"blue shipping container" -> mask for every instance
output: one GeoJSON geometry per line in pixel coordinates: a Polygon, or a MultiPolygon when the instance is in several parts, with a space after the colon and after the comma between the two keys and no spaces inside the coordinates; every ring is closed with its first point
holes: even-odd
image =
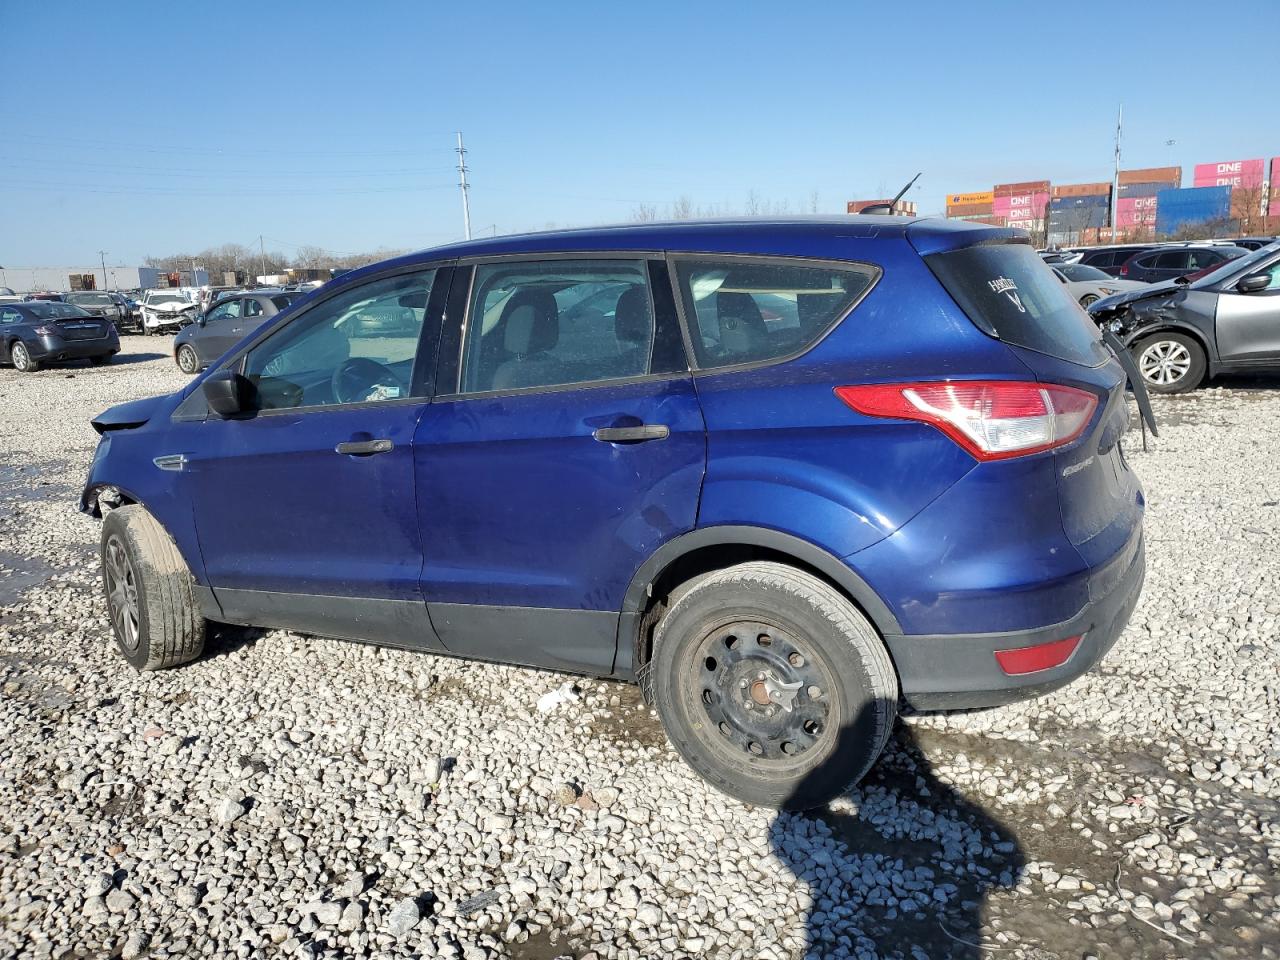
{"type": "Polygon", "coordinates": [[[1077,231],[1092,227],[1102,227],[1107,225],[1109,210],[1106,206],[1083,206],[1070,208],[1059,208],[1050,212],[1049,225],[1051,230],[1070,230],[1077,231]]]}
{"type": "Polygon", "coordinates": [[[1105,208],[1109,206],[1109,195],[1089,195],[1091,196],[1068,197],[1060,197],[1051,199],[1051,209],[1072,209],[1098,207],[1105,208]]]}
{"type": "Polygon", "coordinates": [[[1157,195],[1156,231],[1158,235],[1172,234],[1181,226],[1229,219],[1231,187],[1227,186],[1162,190],[1157,195]]]}
{"type": "Polygon", "coordinates": [[[1178,188],[1173,185],[1165,182],[1145,182],[1141,183],[1120,184],[1118,196],[1122,198],[1144,198],[1157,196],[1160,192],[1178,188]]]}

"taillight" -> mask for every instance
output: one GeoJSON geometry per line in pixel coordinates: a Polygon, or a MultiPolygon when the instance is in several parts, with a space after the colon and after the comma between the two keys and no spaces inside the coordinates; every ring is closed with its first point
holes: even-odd
{"type": "Polygon", "coordinates": [[[935,426],[980,461],[999,460],[1042,452],[1071,442],[1083,432],[1099,402],[1093,393],[1062,385],[1015,381],[950,381],[844,386],[835,388],[836,395],[854,410],[867,416],[912,420],[935,426]]]}
{"type": "Polygon", "coordinates": [[[1122,264],[1120,270],[1120,277],[1126,277],[1129,273],[1129,269],[1127,261],[1126,263],[1122,264]]]}
{"type": "Polygon", "coordinates": [[[49,325],[40,325],[33,328],[33,332],[39,336],[49,336],[56,335],[60,333],[59,329],[55,326],[49,325]]]}

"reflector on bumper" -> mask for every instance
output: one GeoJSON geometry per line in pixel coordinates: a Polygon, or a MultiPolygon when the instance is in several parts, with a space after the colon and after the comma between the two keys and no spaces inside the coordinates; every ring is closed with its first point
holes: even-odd
{"type": "Polygon", "coordinates": [[[1004,673],[1011,676],[1023,675],[1050,669],[1061,665],[1067,662],[1080,644],[1083,636],[1075,636],[1026,647],[995,651],[994,656],[1004,673]]]}

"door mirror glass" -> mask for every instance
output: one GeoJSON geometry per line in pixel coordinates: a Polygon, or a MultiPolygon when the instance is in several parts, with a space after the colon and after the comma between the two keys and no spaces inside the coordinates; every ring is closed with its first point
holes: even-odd
{"type": "Polygon", "coordinates": [[[1271,278],[1270,274],[1257,274],[1251,276],[1245,277],[1236,284],[1236,288],[1238,292],[1246,294],[1256,293],[1268,289],[1271,283],[1271,278]]]}
{"type": "Polygon", "coordinates": [[[220,370],[207,377],[202,384],[202,391],[210,409],[220,417],[229,418],[237,416],[254,408],[254,385],[246,378],[233,370],[220,370]]]}

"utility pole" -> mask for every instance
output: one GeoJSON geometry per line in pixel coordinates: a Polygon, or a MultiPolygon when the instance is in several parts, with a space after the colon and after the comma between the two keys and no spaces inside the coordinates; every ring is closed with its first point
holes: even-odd
{"type": "MultiPolygon", "coordinates": [[[[260,263],[262,276],[265,277],[266,273],[264,243],[264,239],[261,233],[259,238],[260,244],[260,263]]],[[[261,282],[265,283],[265,279],[261,282]]]]}
{"type": "Polygon", "coordinates": [[[1118,217],[1119,183],[1121,155],[1122,115],[1123,106],[1121,102],[1118,107],[1117,123],[1115,139],[1113,188],[1111,200],[1111,242],[1115,244],[1117,237],[1117,221],[1118,217]]]}
{"type": "Polygon", "coordinates": [[[107,272],[105,264],[105,251],[99,250],[100,260],[102,266],[103,280],[103,290],[105,293],[108,289],[108,285],[107,272]]]}
{"type": "Polygon", "coordinates": [[[466,150],[463,144],[463,137],[460,130],[457,134],[457,151],[459,158],[458,168],[460,175],[460,187],[462,199],[464,220],[464,231],[465,239],[469,241],[472,237],[471,230],[469,208],[468,186],[466,178],[467,171],[465,158],[466,150]]]}

